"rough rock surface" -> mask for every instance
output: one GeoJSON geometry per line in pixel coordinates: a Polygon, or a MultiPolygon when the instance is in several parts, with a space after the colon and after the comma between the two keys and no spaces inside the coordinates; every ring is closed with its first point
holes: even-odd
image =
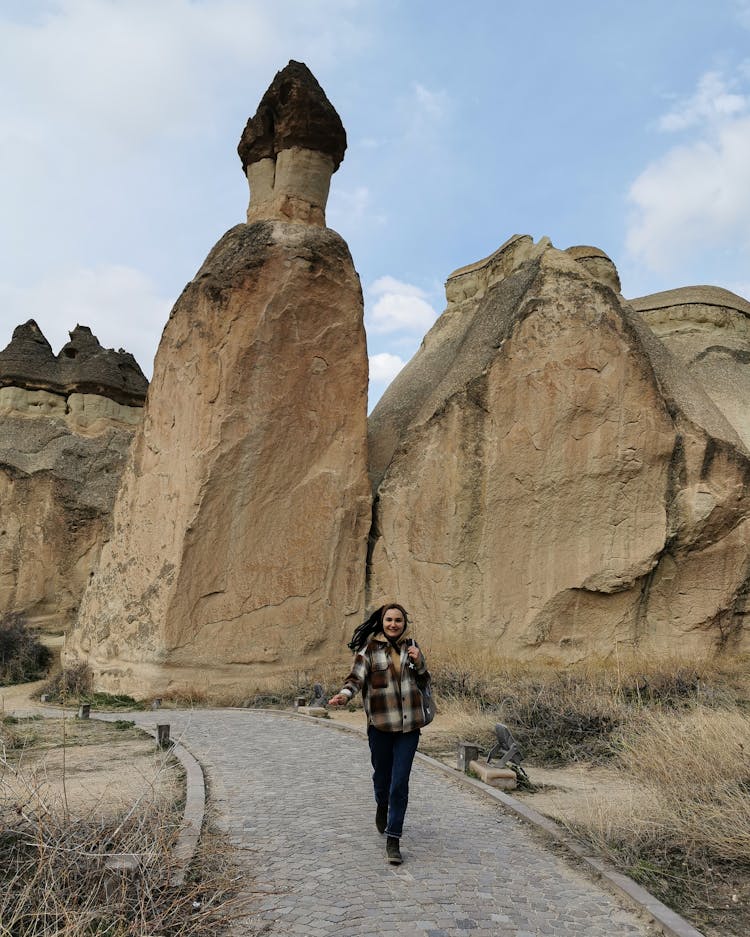
{"type": "Polygon", "coordinates": [[[737,431],[746,446],[750,445],[750,302],[724,289],[708,286],[692,286],[663,292],[631,300],[631,304],[692,377],[696,379],[737,431]]]}
{"type": "Polygon", "coordinates": [[[590,275],[619,293],[621,289],[619,275],[615,265],[609,257],[600,249],[589,246],[574,246],[566,249],[565,253],[569,255],[585,268],[590,275]]]}
{"type": "Polygon", "coordinates": [[[488,259],[455,272],[447,282],[448,306],[426,337],[418,353],[388,389],[370,417],[371,476],[376,497],[369,563],[369,596],[400,596],[412,612],[421,640],[445,655],[473,652],[560,662],[639,651],[700,653],[718,646],[750,650],[750,632],[745,624],[750,530],[750,455],[726,417],[623,299],[570,255],[525,237],[514,237],[488,259]]]}
{"type": "Polygon", "coordinates": [[[365,555],[370,513],[365,451],[367,365],[360,285],[344,241],[332,231],[308,225],[262,222],[234,227],[219,241],[172,311],[158,351],[142,429],[138,431],[114,513],[114,531],[82,604],[79,622],[68,643],[68,655],[87,655],[101,687],[141,694],[209,688],[240,692],[261,684],[264,678],[340,660],[343,638],[363,604],[365,555]]]}
{"type": "Polygon", "coordinates": [[[16,328],[11,343],[0,354],[0,613],[23,612],[31,624],[53,631],[66,630],[72,622],[108,531],[111,510],[135,426],[142,418],[142,407],[117,401],[142,399],[145,379],[131,355],[103,350],[88,328],[78,326],[71,334],[71,341],[56,358],[36,323],[32,321],[16,328]],[[114,398],[81,390],[95,388],[112,393],[114,398]]]}

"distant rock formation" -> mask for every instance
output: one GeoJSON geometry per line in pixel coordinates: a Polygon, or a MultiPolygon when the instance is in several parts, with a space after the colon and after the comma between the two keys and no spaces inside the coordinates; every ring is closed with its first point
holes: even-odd
{"type": "Polygon", "coordinates": [[[638,300],[643,316],[619,297],[619,279],[606,255],[586,249],[555,250],[548,241],[515,236],[487,259],[456,271],[446,282],[448,305],[409,364],[396,377],[369,418],[370,472],[376,499],[369,562],[369,597],[397,595],[407,601],[421,639],[441,654],[479,653],[558,663],[639,651],[700,653],[717,648],[750,651],[746,606],[750,580],[750,454],[731,421],[643,321],[658,304],[638,300]]]}
{"type": "Polygon", "coordinates": [[[248,222],[225,233],[175,305],[159,345],[142,428],[138,429],[115,509],[113,534],[85,596],[76,628],[68,641],[66,657],[87,656],[100,687],[142,695],[182,690],[247,691],[268,679],[345,660],[344,638],[362,612],[367,537],[371,512],[366,456],[367,361],[361,288],[345,242],[323,225],[328,179],[342,157],[345,137],[337,115],[307,68],[293,62],[275,77],[239,147],[252,189],[248,222]]]}
{"type": "Polygon", "coordinates": [[[35,321],[30,320],[15,329],[10,343],[0,354],[0,387],[13,386],[30,390],[40,390],[67,396],[73,393],[100,395],[126,406],[142,407],[145,400],[148,382],[133,356],[123,350],[104,349],[88,327],[77,325],[70,335],[70,339],[56,356],[35,321]]]}
{"type": "Polygon", "coordinates": [[[111,510],[133,431],[141,419],[147,381],[131,354],[103,349],[87,327],[77,326],[70,334],[70,340],[56,357],[37,324],[32,319],[15,329],[11,342],[0,354],[0,613],[23,612],[32,624],[51,630],[66,630],[71,623],[107,535],[111,510]]]}
{"type": "Polygon", "coordinates": [[[685,369],[685,373],[696,379],[739,434],[746,446],[750,446],[750,302],[727,290],[709,286],[693,286],[658,293],[629,301],[685,369]]]}

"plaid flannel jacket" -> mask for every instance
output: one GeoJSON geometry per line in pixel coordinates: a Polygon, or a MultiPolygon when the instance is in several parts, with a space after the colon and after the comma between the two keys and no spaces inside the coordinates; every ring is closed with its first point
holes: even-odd
{"type": "Polygon", "coordinates": [[[364,649],[356,654],[351,671],[341,691],[351,699],[361,689],[363,696],[363,701],[369,725],[384,732],[409,732],[421,728],[424,724],[421,694],[417,684],[417,678],[421,684],[429,678],[424,657],[421,653],[414,669],[408,666],[409,659],[407,653],[409,639],[400,641],[401,673],[397,674],[391,658],[387,641],[372,638],[364,649]]]}

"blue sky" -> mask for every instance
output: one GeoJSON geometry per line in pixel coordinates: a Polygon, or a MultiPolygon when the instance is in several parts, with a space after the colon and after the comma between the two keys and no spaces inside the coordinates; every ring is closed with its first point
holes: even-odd
{"type": "Polygon", "coordinates": [[[513,233],[549,236],[557,247],[588,243],[606,251],[618,266],[626,297],[697,283],[717,284],[750,298],[750,0],[625,0],[518,3],[476,0],[472,4],[431,0],[0,0],[0,348],[8,342],[15,325],[33,316],[57,351],[77,322],[91,326],[104,345],[133,351],[147,374],[169,309],[220,234],[243,219],[249,194],[235,149],[244,125],[276,71],[292,58],[307,62],[342,117],[350,141],[345,160],[332,181],[327,222],[347,239],[362,280],[371,364],[371,401],[375,400],[444,307],[444,281],[453,269],[488,255],[513,233]]]}

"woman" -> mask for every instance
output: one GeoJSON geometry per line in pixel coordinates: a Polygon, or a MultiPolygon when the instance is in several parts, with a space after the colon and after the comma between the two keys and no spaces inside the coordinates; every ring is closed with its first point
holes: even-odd
{"type": "Polygon", "coordinates": [[[378,832],[386,834],[386,859],[393,865],[401,864],[400,841],[408,799],[409,777],[422,726],[425,722],[419,685],[423,685],[429,678],[423,654],[413,640],[405,636],[408,625],[407,611],[399,603],[390,603],[381,607],[356,629],[349,646],[356,654],[351,671],[342,689],[329,700],[330,705],[335,706],[347,703],[361,689],[368,722],[368,737],[371,754],[376,811],[375,822],[378,832]]]}

